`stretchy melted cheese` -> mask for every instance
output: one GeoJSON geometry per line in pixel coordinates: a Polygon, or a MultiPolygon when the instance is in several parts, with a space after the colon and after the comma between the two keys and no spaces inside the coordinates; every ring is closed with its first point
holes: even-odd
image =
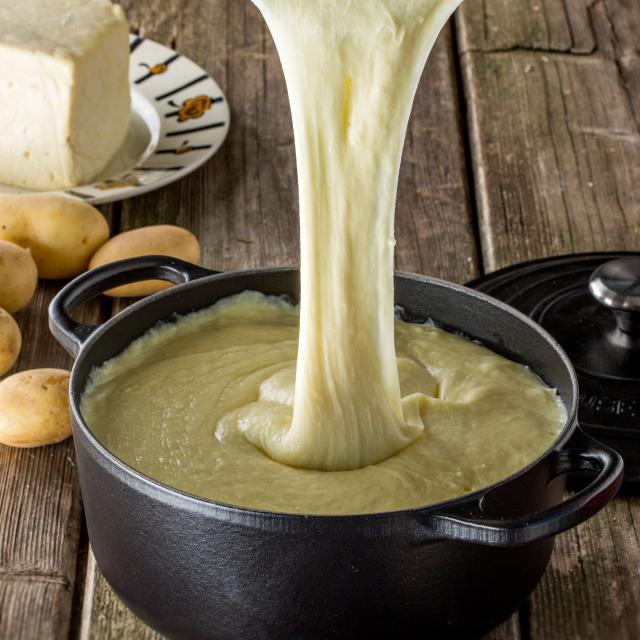
{"type": "Polygon", "coordinates": [[[416,406],[423,400],[419,393],[402,403],[395,357],[393,326],[393,289],[394,207],[402,148],[413,99],[424,64],[442,26],[461,0],[257,0],[276,42],[285,73],[290,98],[296,144],[300,195],[302,288],[300,337],[293,419],[288,425],[276,416],[254,416],[245,423],[245,436],[275,459],[294,466],[327,470],[355,469],[391,457],[421,435],[424,428],[416,406]]]}
{"type": "Polygon", "coordinates": [[[300,190],[302,291],[300,313],[282,304],[249,294],[153,332],[95,374],[82,406],[88,423],[111,450],[147,474],[186,491],[243,506],[307,513],[354,513],[411,507],[456,496],[509,475],[546,450],[566,417],[553,392],[523,368],[462,339],[427,326],[396,324],[394,341],[393,250],[393,215],[401,153],[412,101],[426,59],[442,26],[461,0],[255,0],[270,25],[282,60],[292,107],[300,190]]]}
{"type": "Polygon", "coordinates": [[[333,514],[376,512],[418,506],[456,497],[507,477],[541,455],[561,430],[566,414],[555,394],[526,369],[470,341],[431,326],[396,322],[395,331],[402,395],[422,394],[420,418],[426,425],[421,435],[409,446],[383,462],[357,470],[328,472],[300,469],[274,461],[244,437],[241,423],[255,416],[291,422],[299,319],[298,310],[283,302],[249,292],[155,329],[95,372],[81,406],[83,416],[101,442],[124,461],[153,478],[190,493],[236,505],[285,512],[333,514]]]}

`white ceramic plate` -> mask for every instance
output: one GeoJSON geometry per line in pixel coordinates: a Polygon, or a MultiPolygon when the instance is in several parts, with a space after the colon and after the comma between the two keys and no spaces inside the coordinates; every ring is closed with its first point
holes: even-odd
{"type": "MultiPolygon", "coordinates": [[[[153,41],[131,35],[130,75],[132,95],[132,112],[127,139],[112,161],[93,183],[58,192],[78,197],[93,204],[117,201],[157,189],[178,180],[197,169],[220,148],[228,132],[230,115],[227,101],[218,84],[198,65],[170,49],[153,41]]],[[[16,193],[25,191],[0,184],[0,193],[16,193]]]]}

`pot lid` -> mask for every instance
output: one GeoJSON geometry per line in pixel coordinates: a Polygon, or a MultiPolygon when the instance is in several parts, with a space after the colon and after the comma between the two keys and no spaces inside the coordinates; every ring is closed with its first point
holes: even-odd
{"type": "Polygon", "coordinates": [[[580,384],[579,419],[581,426],[597,437],[640,439],[640,253],[593,253],[557,257],[519,264],[476,279],[468,285],[503,301],[528,315],[546,329],[566,351],[576,370],[580,384]]]}

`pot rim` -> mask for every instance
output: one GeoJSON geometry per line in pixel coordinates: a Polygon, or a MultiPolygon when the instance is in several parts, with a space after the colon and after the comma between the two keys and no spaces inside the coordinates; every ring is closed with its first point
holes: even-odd
{"type": "Polygon", "coordinates": [[[567,420],[555,439],[543,453],[523,468],[497,482],[465,495],[427,505],[389,511],[353,514],[306,514],[272,511],[235,505],[202,497],[173,487],[151,477],[129,465],[102,444],[85,421],[80,411],[81,390],[78,370],[84,356],[96,342],[121,321],[162,299],[180,295],[184,291],[210,282],[268,273],[299,272],[299,267],[277,267],[252,269],[223,273],[213,272],[209,275],[175,286],[139,300],[95,328],[83,343],[74,361],[71,373],[69,388],[70,407],[74,420],[74,433],[78,429],[97,455],[102,457],[101,464],[107,463],[119,471],[121,478],[130,485],[173,503],[216,512],[216,517],[229,521],[248,523],[257,520],[284,520],[292,524],[312,521],[321,525],[325,523],[348,523],[431,514],[460,507],[468,503],[478,503],[485,496],[516,480],[540,464],[552,453],[561,450],[572,436],[577,427],[578,385],[577,375],[567,355],[557,341],[544,329],[524,314],[492,296],[446,280],[414,273],[396,272],[395,277],[445,287],[459,294],[480,299],[515,317],[541,335],[552,347],[562,361],[570,376],[572,398],[567,410],[567,420]]]}

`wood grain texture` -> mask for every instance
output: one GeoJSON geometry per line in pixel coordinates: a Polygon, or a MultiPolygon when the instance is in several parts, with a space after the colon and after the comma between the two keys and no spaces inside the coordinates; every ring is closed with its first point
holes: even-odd
{"type": "MultiPolygon", "coordinates": [[[[640,143],[638,109],[640,102],[640,60],[637,45],[640,3],[624,0],[547,0],[467,0],[457,22],[469,123],[484,265],[489,271],[522,260],[578,251],[640,249],[640,143]]],[[[637,638],[640,631],[640,606],[637,585],[640,562],[638,527],[640,499],[630,496],[616,499],[602,514],[558,538],[549,569],[529,602],[527,614],[520,622],[527,638],[543,640],[637,638]]]]}
{"type": "Polygon", "coordinates": [[[640,592],[636,587],[640,580],[640,499],[635,496],[619,497],[603,512],[581,527],[559,537],[549,569],[531,601],[531,638],[550,640],[568,640],[614,638],[622,640],[634,640],[638,638],[640,627],[640,592]]]}
{"type": "MultiPolygon", "coordinates": [[[[564,253],[596,250],[640,248],[640,191],[636,188],[640,177],[640,135],[635,113],[640,96],[637,80],[637,51],[632,55],[632,36],[610,19],[620,4],[639,21],[640,5],[617,0],[577,3],[576,17],[585,9],[590,19],[577,22],[570,31],[575,42],[593,37],[595,44],[591,53],[580,53],[555,44],[560,36],[541,36],[522,7],[533,3],[516,2],[511,9],[496,0],[469,0],[459,18],[460,47],[467,104],[485,269],[491,270],[522,260],[564,253]],[[493,41],[491,27],[480,28],[483,17],[494,14],[521,26],[513,32],[521,32],[511,49],[503,50],[500,31],[493,41]],[[533,51],[531,41],[541,48],[545,37],[551,44],[548,49],[533,51]]],[[[566,18],[564,11],[552,21],[549,13],[545,22],[548,34],[564,33],[566,18]]]]}
{"type": "Polygon", "coordinates": [[[506,52],[522,50],[583,54],[592,53],[596,46],[594,36],[590,27],[589,7],[594,4],[593,0],[467,0],[462,8],[464,33],[470,49],[485,52],[506,52]]]}
{"type": "MultiPolygon", "coordinates": [[[[0,445],[0,571],[0,638],[66,638],[70,616],[75,574],[81,511],[72,441],[68,440],[57,445],[35,449],[16,449],[0,445]]],[[[35,298],[28,307],[15,316],[23,334],[23,350],[13,372],[42,367],[70,368],[71,360],[48,332],[47,306],[61,284],[40,282],[35,298]]],[[[99,305],[93,304],[79,314],[86,322],[96,322],[99,316],[99,305]]]]}
{"type": "Polygon", "coordinates": [[[0,638],[14,640],[61,640],[67,637],[68,621],[68,609],[62,605],[69,597],[69,586],[54,578],[43,580],[28,580],[3,577],[0,580],[0,638]]]}
{"type": "Polygon", "coordinates": [[[600,35],[598,44],[604,56],[615,61],[622,84],[622,88],[626,94],[634,115],[636,126],[640,126],[640,67],[640,49],[638,45],[638,34],[640,30],[640,11],[638,7],[638,3],[633,0],[601,0],[593,4],[591,12],[594,27],[600,35]]]}
{"type": "Polygon", "coordinates": [[[470,200],[468,170],[465,155],[465,138],[457,82],[457,62],[452,41],[452,29],[446,28],[442,33],[431,55],[417,93],[406,139],[399,181],[396,218],[396,261],[398,270],[428,274],[459,282],[466,282],[479,274],[479,259],[474,231],[474,214],[470,200]]]}

